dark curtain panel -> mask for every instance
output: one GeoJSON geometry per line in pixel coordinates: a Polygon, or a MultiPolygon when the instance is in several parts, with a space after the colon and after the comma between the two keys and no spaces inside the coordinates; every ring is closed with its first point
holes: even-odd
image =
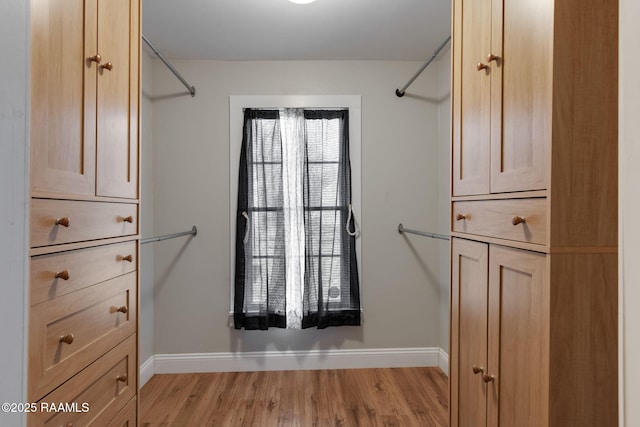
{"type": "Polygon", "coordinates": [[[282,176],[282,146],[278,111],[266,111],[246,109],[244,115],[244,125],[239,174],[236,246],[236,261],[234,307],[234,328],[259,329],[266,329],[271,326],[286,327],[285,306],[286,266],[284,240],[283,197],[282,176]]]}
{"type": "Polygon", "coordinates": [[[287,284],[287,267],[283,191],[303,191],[304,243],[304,277],[302,301],[302,328],[335,326],[360,324],[360,308],[359,287],[355,248],[354,223],[350,210],[351,200],[351,176],[349,154],[348,110],[304,110],[304,139],[298,143],[303,145],[304,158],[301,189],[283,189],[283,153],[279,111],[245,109],[244,130],[240,164],[236,240],[236,260],[234,310],[235,329],[266,329],[270,327],[287,327],[287,305],[298,303],[286,300],[286,286],[300,286],[300,283],[287,284]]]}
{"type": "Polygon", "coordinates": [[[347,230],[354,230],[353,215],[347,225],[351,200],[351,172],[349,152],[348,110],[305,110],[306,157],[304,164],[304,202],[306,239],[304,312],[302,328],[314,327],[325,328],[329,326],[360,325],[360,310],[359,285],[355,249],[355,236],[348,235],[347,230]]]}

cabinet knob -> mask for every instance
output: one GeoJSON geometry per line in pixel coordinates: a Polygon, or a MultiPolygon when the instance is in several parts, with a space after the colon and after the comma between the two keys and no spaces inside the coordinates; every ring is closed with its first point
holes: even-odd
{"type": "Polygon", "coordinates": [[[457,214],[456,217],[456,221],[466,220],[468,216],[465,214],[457,214]]]}
{"type": "Polygon", "coordinates": [[[56,272],[55,274],[55,278],[58,279],[58,278],[66,281],[69,280],[70,276],[69,271],[67,270],[62,270],[64,271],[56,272]]]}
{"type": "Polygon", "coordinates": [[[100,65],[101,70],[102,69],[105,69],[109,71],[111,71],[113,68],[113,64],[110,62],[108,62],[105,64],[100,65]]]}
{"type": "Polygon", "coordinates": [[[483,373],[482,380],[486,383],[492,382],[496,379],[495,378],[493,375],[489,375],[485,373],[483,373]]]}
{"type": "Polygon", "coordinates": [[[122,257],[122,261],[133,262],[133,258],[131,254],[130,254],[126,256],[124,256],[122,257]]]}
{"type": "Polygon", "coordinates": [[[479,62],[477,65],[477,69],[478,71],[487,70],[489,69],[489,65],[482,62],[479,62]]]}
{"type": "Polygon", "coordinates": [[[484,369],[485,368],[474,365],[473,365],[472,369],[474,374],[476,374],[483,373],[484,371],[484,369]]]}
{"type": "Polygon", "coordinates": [[[118,375],[116,378],[117,381],[125,383],[127,382],[128,378],[127,374],[121,374],[123,375],[118,375]]]}
{"type": "Polygon", "coordinates": [[[70,218],[68,217],[60,217],[62,218],[57,218],[55,221],[55,225],[61,225],[65,227],[69,227],[70,225],[70,218]]]}
{"type": "Polygon", "coordinates": [[[128,216],[126,217],[122,217],[122,221],[124,222],[133,223],[133,218],[132,216],[128,216]]]}
{"type": "Polygon", "coordinates": [[[487,55],[487,60],[488,62],[497,61],[501,58],[497,55],[491,53],[487,55]]]}
{"type": "Polygon", "coordinates": [[[518,216],[514,216],[512,219],[512,224],[515,226],[521,224],[525,224],[526,222],[526,217],[518,216]]]}
{"type": "Polygon", "coordinates": [[[73,333],[69,333],[71,334],[64,335],[59,337],[59,342],[61,343],[72,344],[74,340],[74,336],[73,333]]]}
{"type": "Polygon", "coordinates": [[[122,306],[117,308],[116,307],[116,312],[119,312],[125,314],[128,312],[127,306],[122,306]]]}
{"type": "Polygon", "coordinates": [[[92,62],[96,62],[94,63],[100,64],[102,59],[101,56],[102,55],[97,54],[87,58],[92,62]]]}

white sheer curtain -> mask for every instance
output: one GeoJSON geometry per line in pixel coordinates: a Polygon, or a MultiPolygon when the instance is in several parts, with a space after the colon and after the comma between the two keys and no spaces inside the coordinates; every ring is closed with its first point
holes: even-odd
{"type": "Polygon", "coordinates": [[[284,220],[285,232],[286,280],[287,285],[286,294],[286,327],[290,329],[301,329],[302,325],[305,266],[305,229],[304,218],[303,189],[305,150],[304,138],[305,128],[304,113],[302,109],[280,109],[279,114],[282,143],[282,151],[283,169],[282,167],[284,220]]]}

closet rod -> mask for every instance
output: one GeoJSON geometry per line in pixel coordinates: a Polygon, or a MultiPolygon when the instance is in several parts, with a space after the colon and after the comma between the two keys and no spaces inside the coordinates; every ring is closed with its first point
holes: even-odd
{"type": "Polygon", "coordinates": [[[184,85],[187,88],[193,98],[195,96],[196,90],[194,86],[189,84],[184,78],[173,66],[158,50],[145,36],[146,35],[142,34],[142,39],[152,50],[160,59],[184,85]]]}
{"type": "Polygon", "coordinates": [[[196,236],[197,232],[197,229],[195,225],[188,231],[171,234],[142,239],[140,241],[141,244],[143,244],[165,240],[183,236],[188,235],[196,236]]]}
{"type": "Polygon", "coordinates": [[[447,235],[442,235],[442,234],[426,232],[409,229],[404,228],[404,226],[400,223],[398,226],[398,233],[402,234],[403,233],[408,233],[415,234],[419,235],[436,239],[447,240],[451,238],[447,235]]]}
{"type": "Polygon", "coordinates": [[[402,97],[405,95],[405,91],[413,82],[430,64],[437,56],[440,52],[447,44],[451,40],[451,36],[448,36],[447,38],[433,54],[421,67],[410,79],[401,89],[396,89],[396,94],[398,97],[402,97]]]}

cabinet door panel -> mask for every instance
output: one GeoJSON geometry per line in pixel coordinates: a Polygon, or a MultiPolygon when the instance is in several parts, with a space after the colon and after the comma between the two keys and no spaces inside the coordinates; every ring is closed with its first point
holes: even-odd
{"type": "Polygon", "coordinates": [[[138,64],[139,48],[138,29],[139,22],[137,0],[98,0],[98,45],[103,57],[103,66],[107,63],[111,63],[111,70],[102,67],[98,74],[98,101],[97,172],[96,191],[98,196],[137,198],[138,130],[138,95],[139,79],[138,64]]]}
{"type": "Polygon", "coordinates": [[[472,367],[487,368],[487,310],[488,288],[488,244],[454,238],[452,242],[452,256],[451,323],[452,339],[450,379],[451,383],[451,427],[484,426],[486,421],[486,387],[482,381],[482,372],[475,373],[472,367]]]}
{"type": "Polygon", "coordinates": [[[547,189],[547,173],[548,153],[551,141],[553,22],[553,0],[515,0],[506,2],[494,0],[494,16],[492,36],[492,53],[501,59],[492,62],[491,101],[491,193],[547,189]]]}
{"type": "Polygon", "coordinates": [[[453,72],[454,86],[453,113],[453,196],[489,193],[490,113],[490,98],[491,82],[489,69],[478,69],[478,63],[485,62],[490,49],[491,25],[491,0],[463,0],[455,3],[454,14],[454,53],[453,72]]]}
{"type": "Polygon", "coordinates": [[[489,317],[488,374],[494,376],[494,380],[488,383],[488,426],[494,427],[503,426],[534,427],[546,425],[548,417],[548,397],[549,311],[548,265],[546,255],[491,245],[489,257],[489,317]]]}
{"type": "Polygon", "coordinates": [[[30,4],[31,22],[31,113],[30,117],[31,185],[33,194],[44,195],[56,194],[91,195],[95,194],[95,96],[97,64],[87,59],[97,53],[95,25],[97,13],[94,2],[79,0],[32,0],[30,4]]]}

